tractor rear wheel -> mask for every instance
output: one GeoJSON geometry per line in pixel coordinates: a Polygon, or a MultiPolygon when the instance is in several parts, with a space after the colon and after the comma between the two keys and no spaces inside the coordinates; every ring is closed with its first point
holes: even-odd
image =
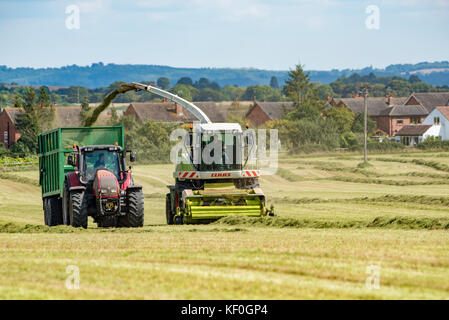
{"type": "Polygon", "coordinates": [[[116,216],[101,216],[103,217],[98,217],[96,218],[97,222],[97,226],[100,228],[106,228],[117,227],[118,219],[118,217],[116,216]]]}
{"type": "Polygon", "coordinates": [[[50,226],[55,226],[60,225],[63,223],[62,218],[62,204],[61,200],[57,197],[50,197],[44,199],[44,219],[45,225],[50,226]]]}
{"type": "Polygon", "coordinates": [[[128,192],[128,197],[127,201],[128,205],[128,211],[125,216],[118,217],[118,227],[143,227],[144,221],[144,202],[142,190],[132,190],[128,192]]]}
{"type": "Polygon", "coordinates": [[[87,228],[88,222],[88,208],[87,197],[84,196],[84,192],[77,191],[73,191],[68,194],[70,194],[69,203],[69,207],[70,225],[73,227],[79,228],[77,227],[87,228]]]}
{"type": "Polygon", "coordinates": [[[171,194],[169,193],[167,194],[166,195],[166,220],[168,225],[173,225],[174,223],[174,216],[173,212],[171,208],[171,194]]]}

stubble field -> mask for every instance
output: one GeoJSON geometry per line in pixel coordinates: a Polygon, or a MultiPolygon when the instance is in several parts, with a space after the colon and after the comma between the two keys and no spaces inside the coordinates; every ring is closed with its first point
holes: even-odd
{"type": "Polygon", "coordinates": [[[0,298],[69,299],[299,299],[449,299],[449,153],[405,153],[370,156],[371,167],[359,168],[360,157],[352,155],[316,156],[281,159],[277,175],[263,177],[260,182],[269,202],[274,204],[277,217],[268,219],[227,218],[209,225],[165,226],[165,185],[172,182],[172,165],[137,165],[133,170],[135,182],[144,185],[145,201],[145,227],[138,229],[97,229],[91,220],[88,230],[60,227],[50,228],[43,226],[42,204],[37,179],[37,170],[0,171],[0,298]],[[76,266],[80,275],[79,290],[66,288],[69,266],[76,266]]]}

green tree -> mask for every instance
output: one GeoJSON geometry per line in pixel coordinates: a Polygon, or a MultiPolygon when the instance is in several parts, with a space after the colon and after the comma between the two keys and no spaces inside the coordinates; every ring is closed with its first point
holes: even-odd
{"type": "Polygon", "coordinates": [[[270,80],[270,87],[274,89],[279,89],[279,85],[278,80],[276,76],[272,76],[270,80]]]}
{"type": "Polygon", "coordinates": [[[286,115],[290,119],[315,118],[320,115],[320,111],[324,110],[325,102],[319,99],[318,93],[318,89],[315,84],[311,82],[309,74],[304,71],[302,66],[298,64],[295,69],[289,71],[287,80],[284,87],[284,91],[289,99],[293,102],[294,110],[286,115]]]}
{"type": "Polygon", "coordinates": [[[284,86],[284,90],[289,99],[293,102],[295,106],[300,106],[304,102],[308,100],[313,100],[317,99],[317,93],[316,86],[310,81],[310,77],[309,73],[304,72],[303,67],[304,66],[297,64],[294,70],[290,70],[288,74],[288,78],[284,86]]]}
{"type": "Polygon", "coordinates": [[[328,84],[320,84],[318,88],[318,95],[320,99],[324,99],[325,100],[329,97],[334,97],[335,95],[335,94],[332,88],[333,87],[328,84]]]}
{"type": "Polygon", "coordinates": [[[50,93],[47,87],[41,86],[39,92],[39,97],[37,111],[38,120],[40,131],[48,130],[52,128],[55,116],[55,111],[54,107],[50,105],[50,93]]]}
{"type": "Polygon", "coordinates": [[[16,107],[23,108],[24,112],[18,115],[17,118],[16,127],[20,130],[21,136],[15,145],[13,146],[12,151],[19,154],[24,155],[31,153],[35,153],[37,148],[37,138],[39,131],[39,122],[38,117],[37,96],[35,91],[31,88],[27,88],[24,94],[23,103],[21,98],[16,99],[16,107]]]}
{"type": "Polygon", "coordinates": [[[203,77],[201,78],[195,83],[195,87],[198,89],[204,89],[209,87],[210,86],[210,82],[209,79],[203,77]]]}
{"type": "Polygon", "coordinates": [[[88,91],[86,88],[78,86],[73,86],[69,88],[67,92],[67,102],[72,103],[81,103],[84,97],[88,96],[88,91]]]}
{"type": "Polygon", "coordinates": [[[248,86],[245,91],[242,97],[243,100],[247,100],[248,101],[252,100],[265,101],[281,101],[282,99],[282,93],[278,90],[276,90],[267,85],[258,85],[256,86],[248,86]]]}
{"type": "Polygon", "coordinates": [[[224,99],[222,93],[219,91],[214,90],[210,88],[205,88],[200,90],[199,89],[199,94],[195,97],[194,101],[223,101],[224,99]]]}
{"type": "Polygon", "coordinates": [[[43,86],[41,88],[40,86],[39,97],[39,104],[42,108],[46,108],[50,106],[50,94],[48,88],[47,88],[43,86]]]}
{"type": "Polygon", "coordinates": [[[182,84],[177,84],[169,90],[170,92],[175,94],[188,101],[192,101],[198,96],[199,92],[199,90],[191,86],[186,85],[182,84]]]}
{"type": "MultiPolygon", "coordinates": [[[[363,133],[364,131],[364,114],[361,112],[357,112],[359,113],[356,113],[351,127],[351,131],[355,133],[363,133]]],[[[369,134],[371,134],[375,132],[377,125],[375,121],[370,117],[368,115],[367,120],[367,130],[369,134]]]]}
{"type": "Polygon", "coordinates": [[[286,112],[285,118],[287,119],[294,120],[298,120],[305,119],[310,120],[317,121],[322,118],[320,112],[316,106],[316,104],[309,102],[311,101],[306,101],[301,104],[301,105],[296,107],[291,111],[287,113],[286,112]]]}
{"type": "Polygon", "coordinates": [[[227,86],[221,89],[221,91],[224,97],[224,100],[231,101],[238,101],[242,100],[242,97],[245,92],[245,88],[243,88],[235,86],[227,85],[227,86]]]}
{"type": "Polygon", "coordinates": [[[355,117],[354,113],[348,108],[346,107],[332,107],[325,112],[327,119],[327,121],[333,121],[336,125],[340,133],[341,132],[342,133],[350,131],[355,117]]]}
{"type": "Polygon", "coordinates": [[[193,86],[193,80],[189,77],[183,77],[178,80],[177,84],[181,84],[189,86],[193,86]]]}
{"type": "Polygon", "coordinates": [[[168,90],[170,87],[170,80],[168,78],[164,77],[161,77],[157,79],[157,86],[162,89],[164,90],[168,90]]]}

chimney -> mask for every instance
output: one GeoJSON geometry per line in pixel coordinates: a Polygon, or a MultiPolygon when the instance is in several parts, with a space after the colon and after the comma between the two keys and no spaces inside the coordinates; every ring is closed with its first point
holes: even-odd
{"type": "Polygon", "coordinates": [[[387,105],[391,105],[391,102],[392,94],[387,94],[386,97],[386,101],[387,105]]]}
{"type": "Polygon", "coordinates": [[[183,110],[182,106],[176,103],[175,104],[176,115],[182,117],[183,115],[183,110]]]}

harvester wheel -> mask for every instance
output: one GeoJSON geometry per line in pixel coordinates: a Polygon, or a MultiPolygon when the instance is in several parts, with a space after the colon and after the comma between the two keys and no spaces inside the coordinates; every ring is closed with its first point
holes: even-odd
{"type": "Polygon", "coordinates": [[[171,208],[171,194],[169,193],[167,194],[166,195],[166,220],[168,225],[173,225],[174,221],[174,216],[173,212],[171,208]]]}
{"type": "Polygon", "coordinates": [[[103,217],[98,217],[96,218],[97,222],[97,226],[100,228],[106,228],[117,227],[117,224],[118,220],[117,216],[101,216],[103,217]]]}
{"type": "Polygon", "coordinates": [[[54,197],[50,198],[45,198],[44,201],[44,221],[47,226],[55,226],[60,225],[63,223],[62,218],[62,212],[61,201],[62,200],[57,197],[54,197]]]}
{"type": "Polygon", "coordinates": [[[88,220],[88,208],[87,197],[84,196],[84,192],[75,191],[70,192],[69,207],[70,225],[73,227],[78,227],[87,228],[88,220]]]}
{"type": "Polygon", "coordinates": [[[183,217],[181,216],[176,216],[174,220],[174,224],[177,225],[182,225],[183,223],[183,217]]]}
{"type": "Polygon", "coordinates": [[[142,190],[132,190],[128,192],[128,211],[126,215],[118,217],[118,227],[142,227],[144,222],[144,202],[142,190]]]}

